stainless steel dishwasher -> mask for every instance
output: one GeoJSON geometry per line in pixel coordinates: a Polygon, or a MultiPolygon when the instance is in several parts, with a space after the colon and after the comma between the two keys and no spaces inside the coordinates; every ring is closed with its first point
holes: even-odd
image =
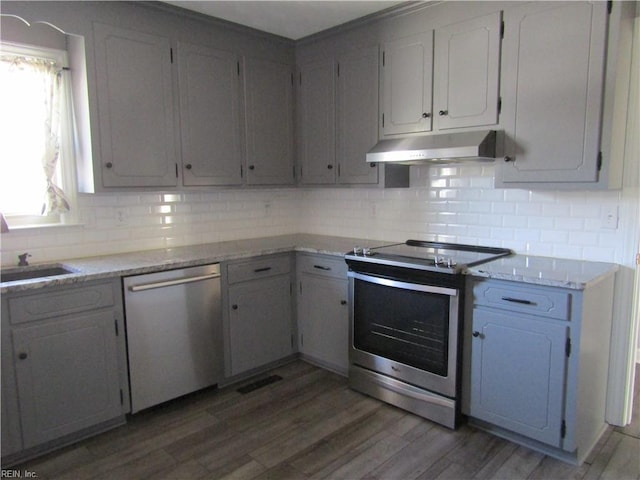
{"type": "Polygon", "coordinates": [[[123,277],[132,413],[218,383],[223,374],[222,314],[221,301],[220,270],[219,263],[183,269],[123,277]]]}

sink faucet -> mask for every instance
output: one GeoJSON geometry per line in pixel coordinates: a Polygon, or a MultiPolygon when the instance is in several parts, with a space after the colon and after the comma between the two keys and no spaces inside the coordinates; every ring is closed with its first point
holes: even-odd
{"type": "Polygon", "coordinates": [[[18,266],[28,266],[29,264],[27,260],[28,257],[31,257],[31,255],[26,252],[18,256],[19,259],[18,266]]]}

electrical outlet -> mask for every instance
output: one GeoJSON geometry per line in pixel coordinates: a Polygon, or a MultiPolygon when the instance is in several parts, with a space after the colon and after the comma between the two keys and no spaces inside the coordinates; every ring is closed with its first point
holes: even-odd
{"type": "Polygon", "coordinates": [[[128,221],[128,217],[127,210],[123,208],[120,208],[115,210],[115,222],[117,226],[122,226],[127,225],[128,221]]]}
{"type": "Polygon", "coordinates": [[[618,206],[613,206],[611,207],[604,207],[602,214],[602,219],[601,228],[606,229],[614,229],[614,230],[618,228],[618,221],[619,217],[618,210],[618,206]]]}

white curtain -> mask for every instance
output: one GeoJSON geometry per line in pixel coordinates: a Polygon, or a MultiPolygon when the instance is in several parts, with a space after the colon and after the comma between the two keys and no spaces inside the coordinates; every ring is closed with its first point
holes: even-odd
{"type": "Polygon", "coordinates": [[[43,193],[44,198],[40,214],[46,215],[64,213],[70,211],[70,205],[63,190],[54,183],[60,152],[61,124],[61,101],[64,92],[62,82],[62,71],[53,61],[41,59],[15,56],[2,57],[2,61],[11,61],[11,67],[34,75],[39,79],[42,89],[43,108],[44,118],[42,129],[44,144],[41,161],[46,183],[46,187],[43,193]]]}

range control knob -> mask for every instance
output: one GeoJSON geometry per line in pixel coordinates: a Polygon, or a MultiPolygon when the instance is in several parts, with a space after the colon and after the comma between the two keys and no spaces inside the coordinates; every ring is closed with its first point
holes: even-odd
{"type": "Polygon", "coordinates": [[[358,246],[354,246],[353,250],[353,254],[356,255],[360,255],[364,252],[363,251],[362,247],[358,246]]]}

